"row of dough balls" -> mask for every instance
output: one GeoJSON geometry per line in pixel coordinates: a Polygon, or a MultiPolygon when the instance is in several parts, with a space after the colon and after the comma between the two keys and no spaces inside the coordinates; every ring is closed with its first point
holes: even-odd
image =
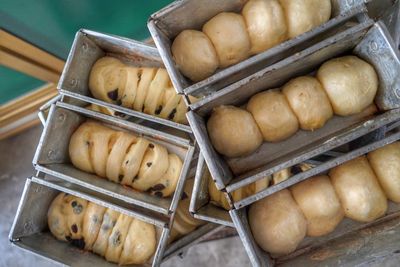
{"type": "Polygon", "coordinates": [[[77,197],[63,193],[60,193],[52,202],[48,211],[48,225],[51,232],[58,240],[67,241],[81,249],[93,252],[103,257],[108,261],[117,263],[121,265],[136,264],[143,264],[147,262],[155,252],[157,243],[157,234],[154,226],[134,218],[77,197]]]}
{"type": "Polygon", "coordinates": [[[256,241],[261,248],[275,256],[288,254],[294,251],[306,235],[314,237],[325,235],[333,231],[342,220],[344,216],[359,222],[370,222],[385,215],[388,206],[387,199],[400,204],[400,142],[396,142],[369,153],[367,157],[363,156],[352,160],[330,170],[328,175],[316,176],[286,189],[273,194],[251,205],[248,214],[250,227],[256,241]]]}
{"type": "Polygon", "coordinates": [[[247,103],[247,110],[232,106],[221,106],[214,109],[207,123],[207,128],[212,144],[219,153],[228,157],[237,157],[250,154],[262,144],[263,140],[269,142],[278,142],[288,138],[297,132],[299,127],[304,130],[314,130],[320,128],[335,114],[341,116],[348,116],[361,112],[373,103],[378,87],[378,75],[370,64],[355,56],[345,56],[327,61],[319,68],[316,77],[304,76],[293,79],[284,85],[282,89],[272,89],[254,95],[247,103]]]}
{"type": "Polygon", "coordinates": [[[88,121],[81,124],[76,131],[72,134],[69,145],[69,154],[72,164],[79,169],[89,173],[93,173],[117,183],[130,186],[135,189],[141,191],[147,191],[153,195],[161,197],[167,197],[174,193],[182,168],[182,160],[175,154],[168,153],[167,149],[163,146],[152,142],[146,139],[126,132],[114,130],[92,121],[88,121]]]}
{"type": "Polygon", "coordinates": [[[215,73],[218,67],[224,68],[237,63],[251,56],[262,52],[288,39],[293,38],[318,26],[329,20],[331,13],[331,0],[250,0],[243,7],[241,14],[229,12],[221,12],[204,24],[201,31],[193,30],[183,30],[174,40],[171,47],[172,55],[180,71],[187,77],[193,81],[200,81],[215,73]]]}
{"type": "Polygon", "coordinates": [[[96,61],[91,70],[89,78],[89,87],[90,91],[95,98],[106,102],[120,105],[124,107],[148,114],[171,120],[178,123],[187,124],[186,114],[187,108],[184,97],[177,94],[171,82],[167,71],[163,68],[136,67],[128,66],[116,58],[106,56],[101,58],[96,61]]]}
{"type": "MultiPolygon", "coordinates": [[[[292,176],[298,173],[306,171],[314,167],[313,165],[306,163],[302,163],[282,170],[273,174],[272,176],[268,176],[263,178],[244,187],[240,188],[236,190],[231,193],[232,197],[235,202],[239,201],[255,194],[267,188],[270,184],[275,185],[281,182],[286,180],[292,176]]],[[[208,178],[208,190],[211,203],[226,210],[230,210],[231,208],[226,196],[223,192],[217,189],[215,184],[211,177],[210,173],[207,171],[206,175],[208,178]]]]}

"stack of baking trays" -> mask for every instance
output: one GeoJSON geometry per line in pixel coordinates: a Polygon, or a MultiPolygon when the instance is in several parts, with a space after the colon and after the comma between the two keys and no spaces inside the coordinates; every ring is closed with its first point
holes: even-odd
{"type": "Polygon", "coordinates": [[[287,265],[291,266],[352,265],[379,260],[399,252],[400,180],[400,57],[397,49],[399,37],[399,1],[326,0],[320,1],[248,0],[175,1],[149,18],[148,27],[157,47],[120,37],[86,30],[78,30],[58,86],[59,96],[41,108],[39,115],[44,128],[33,162],[37,173],[27,181],[9,237],[14,245],[60,263],[75,266],[151,265],[158,266],[166,259],[184,252],[189,246],[205,240],[226,227],[237,230],[253,266],[287,265]]]}

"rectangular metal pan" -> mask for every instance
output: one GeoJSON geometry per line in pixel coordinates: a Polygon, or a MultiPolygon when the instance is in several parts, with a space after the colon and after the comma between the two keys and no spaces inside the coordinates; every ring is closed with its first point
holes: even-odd
{"type": "Polygon", "coordinates": [[[181,138],[171,135],[127,121],[61,102],[57,102],[57,104],[51,106],[46,124],[33,160],[33,164],[37,170],[53,176],[62,179],[127,202],[131,204],[136,205],[167,215],[173,214],[183,191],[184,182],[188,176],[194,152],[194,148],[190,140],[181,138]],[[145,137],[157,143],[164,145],[170,152],[175,153],[181,158],[183,165],[181,173],[174,196],[167,198],[160,198],[126,188],[121,185],[79,170],[70,163],[68,148],[70,138],[75,129],[87,118],[93,119],[106,124],[112,127],[128,131],[145,137]]]}
{"type": "Polygon", "coordinates": [[[246,77],[265,67],[296,53],[320,41],[333,33],[341,31],[353,24],[357,24],[367,19],[365,7],[362,0],[347,1],[345,0],[332,0],[332,18],[326,23],[308,32],[274,47],[264,52],[251,57],[241,62],[227,68],[223,69],[204,80],[193,84],[181,74],[174,62],[170,50],[173,39],[182,31],[186,29],[201,29],[202,25],[217,14],[224,11],[239,12],[247,1],[239,0],[221,0],[217,1],[209,0],[195,1],[186,0],[182,1],[176,1],[151,16],[148,23],[148,27],[155,43],[156,44],[176,90],[180,93],[189,94],[195,96],[204,96],[216,91],[230,84],[246,77]]]}
{"type": "MultiPolygon", "coordinates": [[[[251,232],[247,217],[248,206],[244,206],[240,208],[231,210],[230,214],[241,239],[252,262],[253,266],[271,266],[275,264],[291,266],[316,266],[324,263],[325,256],[321,256],[321,260],[317,262],[313,262],[313,258],[308,256],[313,255],[314,250],[318,251],[320,247],[325,248],[329,247],[330,242],[341,244],[343,248],[352,249],[350,244],[348,248],[344,244],[348,244],[349,240],[343,236],[352,233],[354,236],[358,230],[374,225],[381,222],[385,222],[395,218],[398,224],[400,216],[400,205],[392,202],[389,202],[388,210],[385,216],[371,223],[359,223],[347,218],[342,221],[332,233],[317,238],[307,237],[301,242],[296,251],[286,256],[280,257],[273,261],[269,255],[265,252],[256,244],[251,232]]],[[[339,154],[339,156],[325,162],[313,169],[292,177],[276,186],[272,191],[275,192],[289,187],[294,184],[312,176],[325,173],[331,168],[384,146],[400,139],[399,121],[388,126],[386,136],[382,139],[375,140],[361,146],[347,153],[339,154]]],[[[347,257],[343,252],[340,254],[330,254],[325,257],[335,261],[342,260],[342,263],[346,263],[347,257]]],[[[257,198],[260,199],[273,193],[269,192],[257,198]]],[[[389,243],[384,244],[390,249],[393,244],[389,243]]],[[[389,253],[392,251],[388,250],[385,252],[389,253]]],[[[367,260],[363,259],[364,263],[367,260]]]]}
{"type": "Polygon", "coordinates": [[[145,265],[160,266],[161,262],[173,256],[183,252],[189,247],[201,241],[200,236],[207,237],[220,230],[220,226],[209,224],[202,226],[191,233],[168,245],[169,228],[166,227],[164,222],[147,217],[147,215],[131,211],[124,202],[109,202],[92,195],[89,191],[79,186],[71,188],[67,183],[55,183],[34,177],[27,179],[14,222],[10,231],[9,238],[12,244],[25,250],[50,260],[56,263],[71,266],[118,266],[105,260],[105,259],[92,253],[85,253],[67,243],[56,240],[48,230],[47,221],[47,212],[50,204],[56,195],[60,192],[64,192],[76,196],[136,218],[152,224],[157,228],[158,242],[156,253],[152,258],[152,262],[145,265]]]}
{"type": "MultiPolygon", "coordinates": [[[[60,93],[85,102],[82,103],[90,103],[113,109],[121,114],[125,114],[132,117],[143,119],[191,133],[189,126],[140,112],[93,98],[90,93],[88,86],[89,77],[91,69],[94,63],[100,58],[107,55],[115,57],[132,66],[163,67],[162,61],[156,48],[153,46],[126,38],[97,32],[83,29],[81,29],[76,34],[73,44],[58,85],[60,93]]],[[[72,104],[81,105],[81,101],[69,100],[72,104]]]]}
{"type": "Polygon", "coordinates": [[[193,105],[194,109],[186,114],[205,160],[219,190],[226,188],[227,192],[231,192],[237,189],[280,170],[305,161],[317,155],[348,142],[383,126],[399,118],[400,111],[393,108],[400,108],[400,80],[398,75],[400,68],[399,51],[394,48],[394,44],[385,27],[382,23],[376,23],[372,28],[370,22],[366,22],[338,34],[297,54],[264,69],[219,91],[213,95],[213,99],[205,102],[201,100],[193,105]],[[313,132],[300,130],[292,137],[282,142],[276,143],[265,143],[249,156],[224,160],[214,149],[209,139],[206,128],[206,120],[213,108],[222,105],[242,105],[253,95],[268,88],[280,87],[291,78],[311,73],[322,63],[332,58],[351,52],[371,63],[375,68],[378,74],[380,83],[375,102],[381,112],[375,116],[370,116],[372,112],[368,109],[356,115],[345,117],[335,116],[327,122],[325,126],[313,132]]]}

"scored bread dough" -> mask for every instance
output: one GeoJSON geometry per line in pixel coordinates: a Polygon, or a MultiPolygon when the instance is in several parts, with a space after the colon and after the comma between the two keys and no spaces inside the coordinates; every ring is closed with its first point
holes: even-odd
{"type": "Polygon", "coordinates": [[[320,236],[325,235],[333,231],[342,220],[344,216],[344,213],[339,200],[331,183],[328,176],[325,175],[321,175],[310,178],[291,187],[290,190],[296,202],[299,206],[307,220],[307,236],[320,236]]]}
{"type": "Polygon", "coordinates": [[[89,202],[87,206],[86,211],[83,218],[82,235],[84,239],[85,243],[85,250],[92,250],[93,245],[96,240],[103,220],[103,216],[106,210],[106,208],[104,207],[91,202],[89,202]]]}
{"type": "Polygon", "coordinates": [[[378,77],[374,69],[370,64],[355,56],[344,56],[327,61],[320,67],[317,73],[317,78],[321,83],[330,100],[335,114],[343,116],[353,115],[362,111],[373,103],[378,87],[378,77]]]}
{"type": "Polygon", "coordinates": [[[293,38],[314,28],[324,23],[330,19],[331,15],[331,0],[279,0],[285,14],[288,30],[288,37],[293,38]]]}
{"type": "Polygon", "coordinates": [[[400,203],[400,143],[398,140],[397,142],[390,144],[369,153],[368,154],[368,160],[378,179],[380,184],[386,195],[390,200],[395,202],[400,203]]]}
{"type": "Polygon", "coordinates": [[[300,124],[300,127],[304,130],[314,130],[323,127],[326,122],[333,116],[333,111],[328,98],[320,83],[316,78],[308,76],[301,76],[290,81],[284,85],[282,92],[286,97],[291,108],[294,112],[300,124]]]}
{"type": "Polygon", "coordinates": [[[256,54],[264,51],[286,40],[287,38],[287,27],[284,12],[278,0],[249,0],[242,9],[242,14],[246,22],[247,28],[251,43],[251,53],[256,54]]]}
{"type": "Polygon", "coordinates": [[[387,199],[379,184],[377,179],[365,156],[356,158],[330,170],[329,174],[331,181],[343,207],[346,216],[354,220],[362,222],[370,222],[384,215],[387,209],[387,199]]]}
{"type": "Polygon", "coordinates": [[[288,254],[294,251],[302,240],[304,239],[307,229],[307,222],[303,214],[288,189],[284,189],[256,202],[250,206],[248,214],[249,224],[255,240],[262,249],[272,254],[273,257],[288,254]]]}
{"type": "Polygon", "coordinates": [[[247,104],[247,110],[251,112],[258,126],[261,131],[265,141],[274,142],[285,140],[297,132],[299,124],[297,119],[290,106],[285,96],[278,90],[269,90],[257,94],[252,97],[247,104]]]}
{"type": "Polygon", "coordinates": [[[251,45],[249,36],[247,32],[245,22],[242,16],[238,14],[230,12],[221,12],[203,25],[202,31],[208,36],[215,48],[219,61],[219,66],[223,68],[233,65],[247,58],[250,54],[251,45]]]}
{"type": "Polygon", "coordinates": [[[246,155],[252,152],[260,146],[262,142],[262,136],[252,116],[248,111],[232,106],[221,106],[214,109],[207,123],[207,128],[212,144],[219,153],[228,157],[236,157],[246,155]]]}
{"type": "Polygon", "coordinates": [[[114,226],[108,239],[108,243],[107,248],[105,255],[106,260],[112,262],[118,263],[122,252],[123,246],[125,242],[126,236],[127,238],[129,228],[132,221],[132,218],[126,215],[121,213],[118,218],[115,225],[114,226]]]}
{"type": "Polygon", "coordinates": [[[172,56],[180,71],[191,80],[195,82],[203,80],[213,74],[219,66],[219,62],[216,51],[213,45],[207,35],[200,31],[192,30],[185,30],[178,34],[178,35],[174,40],[171,47],[172,56]]]}
{"type": "Polygon", "coordinates": [[[107,250],[109,237],[110,237],[112,230],[115,225],[120,214],[119,212],[110,209],[106,209],[105,214],[104,212],[102,223],[95,242],[94,243],[92,248],[93,252],[99,255],[104,256],[105,256],[107,250]]]}

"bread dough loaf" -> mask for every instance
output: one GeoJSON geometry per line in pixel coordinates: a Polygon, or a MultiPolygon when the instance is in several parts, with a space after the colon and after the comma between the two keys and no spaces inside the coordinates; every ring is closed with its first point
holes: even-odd
{"type": "Polygon", "coordinates": [[[314,28],[324,23],[330,19],[331,13],[331,0],[279,0],[284,10],[285,15],[288,29],[288,34],[289,38],[293,38],[314,28]]]}
{"type": "Polygon", "coordinates": [[[172,56],[180,71],[188,78],[195,82],[200,81],[212,75],[216,70],[218,68],[219,62],[215,48],[208,37],[203,32],[194,30],[185,30],[178,34],[178,35],[174,40],[171,47],[172,56]]]}
{"type": "Polygon", "coordinates": [[[114,182],[130,186],[137,190],[144,191],[150,190],[152,194],[162,197],[167,197],[173,194],[182,169],[182,161],[176,154],[169,154],[167,150],[164,146],[151,142],[144,138],[133,135],[129,133],[114,130],[92,121],[87,121],[79,126],[77,130],[73,133],[70,140],[69,149],[70,158],[73,165],[79,169],[105,177],[114,182]]]}
{"type": "Polygon", "coordinates": [[[395,202],[400,203],[400,143],[398,140],[397,142],[390,144],[369,153],[368,156],[368,160],[378,179],[380,184],[386,195],[390,200],[395,202]]]}
{"type": "MultiPolygon", "coordinates": [[[[185,104],[182,96],[178,95],[173,87],[167,72],[164,68],[158,68],[136,67],[126,65],[116,58],[106,56],[96,61],[91,70],[89,78],[89,89],[93,96],[97,99],[148,114],[171,120],[180,123],[187,124],[186,116],[176,116],[179,102],[185,104]]],[[[94,108],[98,111],[108,114],[111,112],[103,108],[94,108]]],[[[113,111],[111,115],[116,115],[113,111]]]]}
{"type": "Polygon", "coordinates": [[[246,29],[246,25],[242,16],[238,14],[229,12],[221,12],[204,24],[202,31],[208,36],[216,50],[220,67],[224,68],[237,63],[249,57],[251,46],[250,39],[246,29]]]}
{"type": "Polygon", "coordinates": [[[68,194],[60,193],[53,201],[50,206],[48,212],[48,225],[51,232],[58,240],[67,241],[81,249],[91,250],[95,253],[105,257],[109,261],[119,263],[120,265],[131,264],[143,264],[147,262],[155,252],[157,244],[156,233],[154,226],[136,219],[68,194]]]}
{"type": "Polygon", "coordinates": [[[362,222],[370,222],[384,215],[387,209],[387,200],[385,195],[382,190],[374,173],[370,166],[366,157],[362,156],[363,157],[356,158],[330,170],[329,175],[331,177],[331,181],[343,207],[346,216],[354,220],[362,222]]]}
{"type": "Polygon", "coordinates": [[[221,106],[214,109],[207,123],[207,130],[214,148],[220,153],[228,157],[237,157],[249,154],[258,148],[262,142],[262,137],[257,125],[252,116],[248,111],[232,106],[221,106]]]}
{"type": "Polygon", "coordinates": [[[293,252],[304,238],[306,234],[307,226],[307,222],[303,214],[293,198],[289,190],[284,189],[256,202],[250,206],[248,214],[249,224],[256,242],[262,249],[276,256],[285,255],[293,252]]]}
{"type": "Polygon", "coordinates": [[[287,39],[287,27],[284,12],[278,0],[249,0],[242,9],[242,14],[245,20],[247,26],[247,30],[251,41],[251,53],[254,54],[260,53],[270,48],[279,44],[287,39]]]}
{"type": "Polygon", "coordinates": [[[325,235],[333,231],[342,220],[344,216],[344,213],[339,200],[331,183],[328,176],[325,175],[321,175],[310,178],[291,187],[290,189],[295,200],[305,216],[307,220],[307,236],[320,236],[325,235]]]}
{"type": "Polygon", "coordinates": [[[327,120],[329,120],[333,115],[332,107],[326,94],[318,80],[316,78],[308,76],[302,76],[291,80],[285,84],[282,90],[283,93],[286,97],[291,108],[295,114],[300,124],[300,127],[304,130],[314,130],[323,127],[327,120]]]}
{"type": "Polygon", "coordinates": [[[335,114],[343,116],[353,115],[362,111],[373,103],[378,87],[378,77],[374,69],[370,64],[355,56],[345,56],[327,61],[320,67],[317,73],[317,77],[327,94],[331,103],[335,114]]]}
{"type": "Polygon", "coordinates": [[[267,90],[269,91],[262,92],[255,95],[250,99],[247,105],[247,110],[249,110],[253,116],[258,126],[261,131],[265,141],[276,142],[284,140],[293,135],[298,129],[298,121],[289,104],[285,96],[279,90],[267,90]]]}

